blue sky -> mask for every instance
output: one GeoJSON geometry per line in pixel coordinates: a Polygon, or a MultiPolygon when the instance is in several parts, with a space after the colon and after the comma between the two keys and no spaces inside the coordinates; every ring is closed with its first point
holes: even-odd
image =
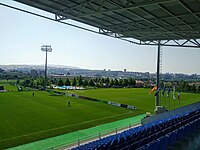
{"type": "MultiPolygon", "coordinates": [[[[139,46],[117,39],[93,33],[69,26],[48,20],[5,7],[0,5],[0,42],[1,46],[0,51],[0,65],[13,64],[44,64],[44,54],[40,49],[42,45],[52,45],[53,52],[48,54],[48,63],[51,64],[73,66],[81,68],[103,70],[101,69],[122,70],[125,68],[129,71],[156,72],[157,50],[157,46],[139,46]]],[[[183,73],[191,74],[195,73],[200,74],[200,49],[194,48],[183,48],[163,47],[162,72],[183,73]]],[[[1,3],[3,3],[49,16],[53,16],[53,15],[15,2],[10,0],[0,0],[1,3]]],[[[85,26],[85,25],[69,20],[67,22],[85,26]]]]}

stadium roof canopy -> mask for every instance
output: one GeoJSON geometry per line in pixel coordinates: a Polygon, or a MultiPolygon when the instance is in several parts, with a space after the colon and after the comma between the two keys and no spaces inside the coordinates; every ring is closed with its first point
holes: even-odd
{"type": "Polygon", "coordinates": [[[191,47],[200,47],[200,42],[197,40],[200,39],[200,0],[15,0],[15,1],[55,14],[54,20],[60,22],[64,20],[69,19],[75,20],[98,28],[99,29],[98,33],[122,39],[138,44],[142,44],[157,45],[159,41],[163,41],[162,44],[172,46],[186,46],[189,42],[191,47]]]}

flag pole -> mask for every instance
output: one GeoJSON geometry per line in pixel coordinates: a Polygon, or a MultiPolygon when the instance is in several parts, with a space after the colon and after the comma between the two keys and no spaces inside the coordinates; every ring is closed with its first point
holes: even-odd
{"type": "Polygon", "coordinates": [[[174,101],[174,110],[175,108],[175,99],[174,101]]]}
{"type": "Polygon", "coordinates": [[[162,98],[161,93],[159,90],[159,94],[158,92],[160,99],[160,106],[162,106],[162,100],[161,96],[162,98]]]}
{"type": "Polygon", "coordinates": [[[170,109],[170,89],[169,87],[167,95],[169,107],[169,111],[170,109]]]}
{"type": "Polygon", "coordinates": [[[180,91],[178,91],[178,104],[180,108],[180,91]]]}

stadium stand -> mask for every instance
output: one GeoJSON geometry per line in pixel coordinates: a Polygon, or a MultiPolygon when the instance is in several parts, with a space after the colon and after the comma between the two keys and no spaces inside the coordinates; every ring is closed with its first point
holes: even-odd
{"type": "Polygon", "coordinates": [[[134,128],[125,131],[117,134],[115,135],[108,136],[102,139],[85,144],[75,148],[72,149],[74,150],[83,150],[87,149],[94,150],[166,150],[168,146],[172,146],[177,142],[175,141],[180,140],[185,136],[186,136],[195,129],[200,127],[200,108],[199,108],[192,111],[185,112],[184,114],[174,116],[163,120],[159,120],[134,128]]]}

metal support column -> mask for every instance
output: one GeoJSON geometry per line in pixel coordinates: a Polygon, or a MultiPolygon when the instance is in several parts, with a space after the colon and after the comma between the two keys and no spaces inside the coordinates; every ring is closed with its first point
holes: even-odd
{"type": "MultiPolygon", "coordinates": [[[[156,85],[157,83],[157,88],[158,90],[160,86],[159,85],[160,83],[159,82],[160,78],[159,80],[160,74],[160,41],[158,41],[158,49],[157,62],[157,80],[156,85]]],[[[159,94],[157,94],[156,99],[155,106],[159,106],[160,105],[159,98],[159,94]]]]}

